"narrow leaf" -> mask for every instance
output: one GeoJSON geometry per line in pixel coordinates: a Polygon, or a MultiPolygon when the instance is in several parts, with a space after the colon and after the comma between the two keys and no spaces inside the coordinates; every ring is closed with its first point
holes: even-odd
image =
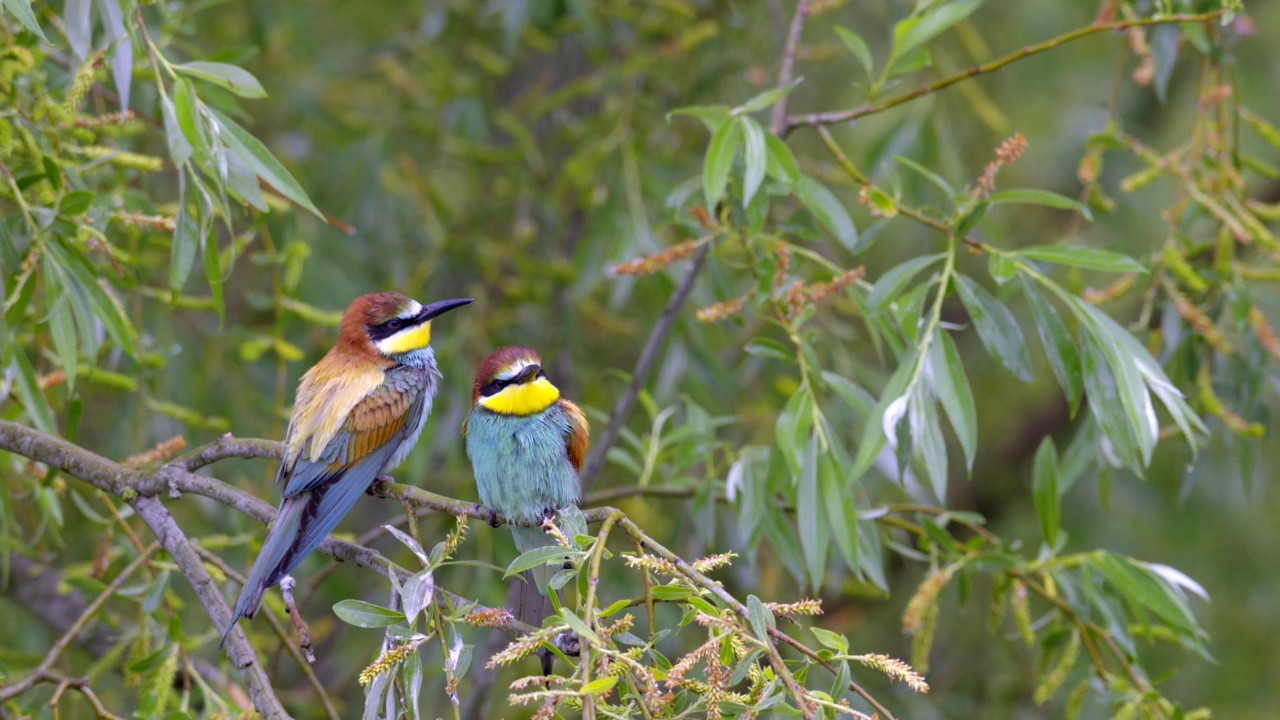
{"type": "Polygon", "coordinates": [[[741,126],[735,122],[726,122],[717,129],[712,137],[704,159],[703,182],[704,193],[708,209],[713,210],[724,195],[730,171],[741,140],[741,126]]]}
{"type": "Polygon", "coordinates": [[[354,599],[348,599],[333,605],[333,611],[338,617],[349,624],[364,628],[375,628],[389,626],[406,621],[405,615],[400,612],[354,599]]]}
{"type": "Polygon", "coordinates": [[[255,171],[264,180],[295,203],[319,217],[323,218],[299,183],[279,162],[261,142],[223,114],[211,110],[223,130],[222,137],[228,147],[239,154],[255,171]]]}
{"type": "Polygon", "coordinates": [[[948,332],[939,331],[929,350],[929,361],[934,390],[963,449],[967,469],[972,472],[977,443],[977,421],[975,404],[968,378],[953,340],[948,332]]]}
{"type": "Polygon", "coordinates": [[[740,121],[743,125],[745,174],[744,172],[743,203],[744,207],[748,206],[763,182],[767,168],[766,134],[759,124],[750,118],[744,117],[740,121]]]}
{"type": "Polygon", "coordinates": [[[40,38],[45,44],[50,42],[43,32],[35,16],[31,6],[30,0],[3,0],[3,4],[18,20],[23,27],[40,38]]]}
{"type": "Polygon", "coordinates": [[[1087,219],[1092,219],[1092,214],[1086,206],[1074,199],[1047,190],[1025,189],[1013,189],[994,193],[986,200],[991,204],[1005,204],[1009,203],[1038,205],[1077,212],[1087,219]]]}
{"type": "Polygon", "coordinates": [[[868,309],[873,313],[881,310],[899,295],[905,285],[911,281],[922,270],[944,258],[945,254],[937,254],[915,257],[896,266],[884,274],[875,283],[867,301],[868,309]]]}
{"type": "Polygon", "coordinates": [[[771,612],[755,594],[747,596],[747,617],[754,633],[763,642],[770,643],[768,630],[776,625],[771,612]]]}
{"type": "Polygon", "coordinates": [[[1064,392],[1069,403],[1072,417],[1077,412],[1083,393],[1080,357],[1074,339],[1051,304],[1034,286],[1031,282],[1023,279],[1022,288],[1028,299],[1034,314],[1038,332],[1048,360],[1053,372],[1064,392]]]}
{"type": "Polygon", "coordinates": [[[865,41],[855,32],[841,25],[837,25],[833,28],[844,44],[864,68],[869,78],[874,74],[874,62],[869,48],[865,41]]]}
{"type": "Polygon", "coordinates": [[[802,82],[804,78],[797,78],[785,86],[772,88],[760,93],[733,110],[734,114],[740,115],[755,112],[770,107],[788,95],[796,86],[802,82]]]}
{"type": "Polygon", "coordinates": [[[1140,262],[1122,254],[1094,248],[1066,245],[1041,245],[1018,250],[1017,255],[1035,260],[1084,268],[1112,272],[1146,272],[1146,267],[1140,262]]]}
{"type": "Polygon", "coordinates": [[[123,13],[119,0],[98,0],[99,9],[108,38],[115,48],[112,57],[112,70],[120,103],[121,113],[128,111],[130,95],[133,65],[133,44],[123,22],[123,13]]]}
{"type": "Polygon", "coordinates": [[[1029,382],[1033,380],[1027,348],[1021,329],[1011,311],[984,288],[967,276],[958,275],[956,287],[983,344],[995,360],[1011,373],[1020,379],[1029,382]]]}
{"type": "Polygon", "coordinates": [[[793,190],[798,199],[805,205],[823,227],[833,234],[845,248],[853,252],[861,251],[857,229],[847,211],[835,196],[826,186],[809,176],[800,176],[793,186],[793,190]]]}
{"type": "Polygon", "coordinates": [[[769,176],[782,183],[791,184],[800,178],[801,172],[798,163],[786,142],[772,133],[765,133],[765,137],[767,153],[767,171],[769,176]]]}
{"type": "Polygon", "coordinates": [[[242,97],[253,99],[267,97],[267,94],[258,80],[249,72],[237,66],[224,63],[196,61],[183,64],[172,65],[175,71],[211,82],[228,90],[242,97]]]}
{"type": "Polygon", "coordinates": [[[1034,464],[1033,497],[1044,540],[1050,550],[1056,548],[1060,519],[1058,460],[1057,451],[1051,438],[1045,437],[1035,455],[1034,464]]]}

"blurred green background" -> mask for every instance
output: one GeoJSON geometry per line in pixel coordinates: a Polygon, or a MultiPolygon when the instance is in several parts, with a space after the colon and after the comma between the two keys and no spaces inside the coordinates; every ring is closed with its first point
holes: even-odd
{"type": "MultiPolygon", "coordinates": [[[[392,288],[424,301],[470,295],[476,304],[438,320],[433,342],[445,377],[423,440],[396,478],[454,498],[476,498],[459,435],[475,366],[491,349],[514,342],[541,349],[553,380],[601,427],[685,264],[646,278],[611,277],[608,266],[698,236],[691,216],[673,211],[667,199],[681,183],[700,174],[707,135],[700,122],[667,114],[688,105],[736,104],[774,84],[790,2],[519,0],[507,2],[248,2],[224,0],[158,10],[177,25],[169,57],[237,62],[259,78],[270,97],[246,102],[208,85],[200,94],[232,112],[292,170],[317,206],[358,229],[349,237],[298,211],[276,211],[240,225],[247,238],[226,287],[227,321],[208,311],[171,309],[163,298],[138,298],[129,308],[164,367],[144,369],[138,394],[85,385],[81,445],[120,458],[181,433],[195,446],[228,429],[240,436],[282,438],[297,378],[330,347],[335,332],[280,297],[333,313],[361,293],[392,288]],[[157,411],[150,398],[179,404],[207,417],[192,424],[157,411]],[[302,349],[300,359],[272,351],[275,337],[302,349]]],[[[1196,459],[1179,441],[1161,445],[1148,478],[1091,469],[1063,500],[1069,550],[1103,548],[1176,567],[1203,584],[1213,601],[1192,605],[1210,635],[1211,663],[1175,646],[1144,651],[1154,678],[1178,670],[1161,688],[1173,699],[1213,708],[1215,718],[1259,719],[1279,717],[1280,533],[1274,441],[1226,439],[1220,427],[1196,459]],[[1256,451],[1253,477],[1242,477],[1239,456],[1256,451]]],[[[858,167],[879,179],[890,175],[892,155],[907,155],[961,185],[977,176],[1002,138],[1021,131],[1031,148],[1000,182],[1078,195],[1076,168],[1089,134],[1103,128],[1110,96],[1127,131],[1160,150],[1186,138],[1197,99],[1199,58],[1186,53],[1173,66],[1165,101],[1116,70],[1137,67],[1116,33],[1093,36],[833,132],[858,167]]],[[[690,419],[682,398],[733,422],[716,433],[730,447],[771,439],[776,415],[796,384],[793,369],[744,354],[746,342],[771,330],[754,323],[699,324],[693,311],[743,292],[751,283],[730,250],[715,252],[680,317],[649,388],[657,407],[677,405],[676,426],[690,419]]],[[[979,451],[971,480],[953,469],[948,506],[983,513],[1003,537],[1040,542],[1030,486],[1031,457],[1043,436],[1069,439],[1074,423],[1038,349],[1034,385],[1017,384],[985,354],[971,332],[956,337],[978,401],[979,451]]],[[[987,631],[989,589],[977,588],[963,607],[947,592],[928,675],[933,691],[921,698],[869,675],[872,691],[911,718],[1026,718],[1060,716],[1061,704],[1034,705],[1035,656],[1013,636],[987,631]]],[[[899,0],[826,3],[806,27],[795,73],[805,79],[790,99],[793,114],[859,105],[862,72],[832,30],[837,23],[858,31],[881,58],[893,23],[911,8],[899,0]]],[[[989,3],[933,46],[935,69],[922,72],[921,83],[1089,23],[1098,9],[1095,2],[989,3]]],[[[360,703],[354,677],[377,652],[381,634],[342,626],[326,608],[350,596],[384,604],[386,588],[364,571],[342,565],[304,608],[320,650],[316,672],[352,709],[360,703]]],[[[892,596],[876,597],[836,572],[823,590],[827,628],[847,634],[859,648],[908,656],[900,613],[923,572],[893,556],[886,568],[892,596]]],[[[1255,33],[1238,39],[1233,68],[1241,100],[1265,118],[1280,119],[1280,3],[1249,3],[1255,33]]],[[[1160,252],[1173,183],[1163,180],[1118,198],[1118,210],[1077,227],[1088,242],[1139,257],[1160,252]]],[[[707,509],[692,500],[631,499],[617,502],[641,525],[687,557],[740,544],[731,507],[704,533],[707,509]]],[[[859,330],[851,306],[836,304],[821,311],[823,357],[878,389],[888,371],[859,330]]],[[[843,268],[865,263],[871,280],[906,258],[938,250],[942,237],[899,218],[882,226],[870,254],[857,258],[830,240],[814,247],[843,268]]],[[[263,528],[205,499],[170,503],[191,536],[227,535],[233,540],[223,553],[233,567],[247,567],[263,528]]],[[[992,213],[981,228],[985,241],[1007,247],[1053,242],[1078,230],[1070,214],[1028,207],[992,213]]],[[[723,576],[731,587],[781,601],[798,599],[800,589],[767,546],[723,576]]],[[[831,186],[864,230],[875,222],[811,130],[797,129],[788,140],[805,170],[831,186]]],[[[40,654],[54,636],[0,600],[0,643],[10,651],[40,654]]],[[[436,579],[453,592],[501,604],[506,589],[489,570],[453,566],[436,579]]],[[[50,549],[58,566],[89,562],[99,541],[94,527],[70,523],[50,549]]],[[[505,566],[515,554],[507,534],[474,523],[462,556],[505,566]]],[[[218,477],[269,498],[275,463],[246,461],[217,465],[218,477]]],[[[401,513],[393,502],[365,499],[341,527],[354,537],[401,513]]],[[[671,462],[661,465],[655,484],[722,479],[726,468],[671,462]]],[[[287,702],[305,705],[309,688],[286,660],[276,674],[287,702]]],[[[611,462],[592,489],[634,485],[635,474],[611,462]]],[[[1111,188],[1142,165],[1120,157],[1106,166],[1102,184],[1111,188]]],[[[153,198],[175,199],[174,177],[165,171],[144,181],[153,198]]],[[[1258,285],[1252,297],[1276,316],[1280,306],[1273,287],[1258,285]]],[[[1106,305],[1112,316],[1131,321],[1140,297],[1106,305]]],[[[426,538],[441,538],[453,521],[432,516],[422,525],[426,538]]],[[[139,151],[165,155],[162,133],[141,135],[139,151]]],[[[872,500],[896,496],[887,477],[866,484],[872,500]]],[[[299,573],[304,588],[329,559],[316,556],[299,573]]],[[[155,107],[145,83],[137,83],[135,106],[155,107]]],[[[961,257],[962,270],[979,275],[986,259],[961,257]]],[[[443,698],[439,678],[429,672],[426,698],[443,698]]],[[[643,435],[651,420],[642,408],[629,426],[643,435]]],[[[404,549],[384,537],[375,546],[393,557],[404,549]]],[[[1257,153],[1276,162],[1276,151],[1249,137],[1257,153]]],[[[917,204],[929,205],[928,191],[912,188],[917,204]]],[[[164,247],[143,247],[165,265],[164,247]]],[[[208,294],[195,278],[185,292],[208,294]]],[[[1275,183],[1258,194],[1280,197],[1275,183]]]]}

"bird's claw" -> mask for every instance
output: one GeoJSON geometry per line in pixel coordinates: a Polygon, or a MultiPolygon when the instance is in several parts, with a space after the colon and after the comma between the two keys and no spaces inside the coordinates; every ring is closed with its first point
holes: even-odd
{"type": "Polygon", "coordinates": [[[490,526],[494,528],[498,528],[501,524],[497,517],[497,513],[494,509],[490,508],[488,511],[488,517],[487,521],[490,526]]]}

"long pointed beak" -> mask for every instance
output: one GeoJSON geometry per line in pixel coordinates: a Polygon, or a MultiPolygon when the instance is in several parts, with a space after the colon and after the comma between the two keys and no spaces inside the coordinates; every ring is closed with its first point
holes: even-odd
{"type": "Polygon", "coordinates": [[[524,368],[520,373],[511,380],[516,384],[522,384],[532,380],[542,371],[542,367],[536,364],[532,364],[524,368]]]}
{"type": "Polygon", "coordinates": [[[417,317],[423,322],[430,320],[451,310],[474,302],[471,298],[460,298],[435,302],[424,306],[417,317]]]}

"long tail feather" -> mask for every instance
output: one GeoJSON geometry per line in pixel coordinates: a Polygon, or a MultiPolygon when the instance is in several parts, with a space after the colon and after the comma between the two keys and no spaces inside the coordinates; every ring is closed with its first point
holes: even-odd
{"type": "Polygon", "coordinates": [[[220,646],[225,646],[228,637],[240,618],[255,616],[266,590],[277,582],[295,566],[300,559],[294,551],[312,493],[306,493],[285,499],[265,542],[242,588],[220,646]]]}

